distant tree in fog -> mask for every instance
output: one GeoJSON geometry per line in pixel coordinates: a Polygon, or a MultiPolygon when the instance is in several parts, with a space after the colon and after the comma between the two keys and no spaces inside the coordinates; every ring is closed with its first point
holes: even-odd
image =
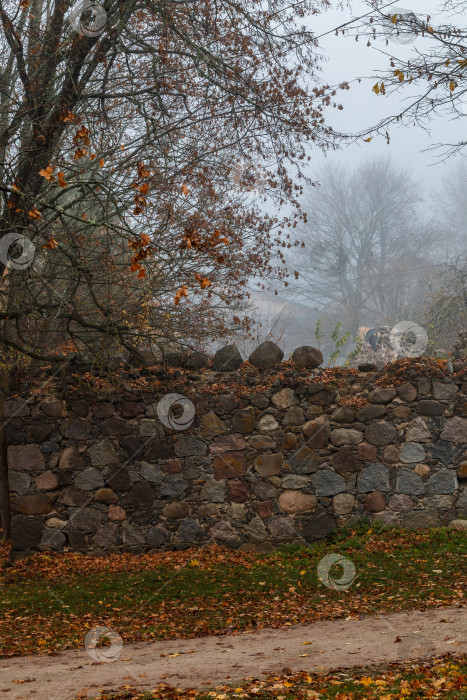
{"type": "Polygon", "coordinates": [[[413,316],[421,301],[420,280],[433,262],[432,253],[435,249],[436,227],[423,222],[420,217],[421,195],[414,181],[406,172],[399,169],[387,158],[367,162],[353,170],[329,165],[316,175],[320,186],[309,189],[305,196],[304,209],[309,220],[299,229],[306,248],[291,251],[289,262],[300,275],[291,292],[296,298],[336,313],[344,323],[344,328],[355,330],[361,325],[389,323],[413,316]]]}
{"type": "Polygon", "coordinates": [[[451,350],[458,338],[458,332],[467,328],[467,252],[455,257],[445,264],[436,269],[436,273],[428,277],[424,285],[425,297],[423,323],[427,330],[430,340],[435,347],[451,350]]]}
{"type": "Polygon", "coordinates": [[[443,179],[443,184],[440,198],[438,192],[434,193],[439,203],[441,217],[446,233],[442,240],[445,252],[449,258],[455,253],[461,255],[467,253],[467,164],[463,159],[455,165],[443,179]]]}

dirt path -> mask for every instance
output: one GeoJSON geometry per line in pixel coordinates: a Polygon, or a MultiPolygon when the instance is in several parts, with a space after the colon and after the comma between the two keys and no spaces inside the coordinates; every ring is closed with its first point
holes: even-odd
{"type": "MultiPolygon", "coordinates": [[[[29,699],[40,700],[70,700],[85,689],[88,697],[95,697],[100,689],[115,690],[126,685],[148,690],[162,681],[178,687],[208,688],[224,682],[233,683],[249,676],[258,677],[286,669],[316,671],[414,658],[428,658],[444,652],[467,652],[467,607],[449,607],[421,612],[415,611],[384,616],[320,622],[277,629],[269,629],[229,636],[188,639],[126,645],[112,663],[94,661],[86,651],[66,651],[57,656],[41,656],[0,659],[0,697],[9,700],[29,699]]],[[[111,653],[119,649],[110,647],[111,653]]]]}

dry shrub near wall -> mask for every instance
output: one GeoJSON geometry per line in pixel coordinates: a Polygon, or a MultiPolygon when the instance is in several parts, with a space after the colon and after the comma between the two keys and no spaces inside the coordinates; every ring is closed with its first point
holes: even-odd
{"type": "Polygon", "coordinates": [[[464,363],[456,363],[453,375],[446,372],[446,362],[416,359],[387,364],[380,372],[336,369],[301,370],[288,361],[266,371],[246,363],[234,372],[217,372],[204,368],[195,373],[161,368],[152,376],[130,371],[120,388],[106,389],[104,380],[94,381],[94,389],[77,384],[77,376],[47,385],[48,396],[30,390],[28,397],[18,394],[6,403],[8,456],[12,521],[12,552],[16,559],[29,550],[136,551],[186,548],[211,541],[243,550],[262,550],[287,542],[311,542],[361,517],[410,528],[436,527],[467,516],[467,385],[464,363]],[[160,398],[174,391],[191,398],[197,412],[190,428],[181,430],[167,428],[156,414],[160,398]]]}

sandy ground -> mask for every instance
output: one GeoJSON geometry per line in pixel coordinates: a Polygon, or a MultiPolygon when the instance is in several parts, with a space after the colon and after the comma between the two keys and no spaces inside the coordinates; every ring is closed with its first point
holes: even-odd
{"type": "Polygon", "coordinates": [[[162,681],[177,687],[196,687],[204,689],[223,683],[233,683],[247,677],[260,678],[283,669],[319,671],[414,658],[428,658],[444,652],[467,652],[467,607],[448,607],[422,612],[416,611],[363,618],[320,622],[232,635],[125,645],[120,651],[117,645],[109,647],[107,653],[117,656],[112,661],[96,662],[87,651],[67,651],[55,656],[37,656],[0,659],[0,699],[70,700],[83,691],[83,697],[96,697],[100,690],[116,690],[126,685],[148,690],[162,681]]]}

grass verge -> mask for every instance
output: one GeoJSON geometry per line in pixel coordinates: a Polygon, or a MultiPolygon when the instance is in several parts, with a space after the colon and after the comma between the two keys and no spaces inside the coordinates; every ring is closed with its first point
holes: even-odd
{"type": "MultiPolygon", "coordinates": [[[[287,547],[267,554],[241,553],[216,546],[150,555],[121,554],[100,558],[71,554],[37,554],[12,566],[5,561],[0,573],[0,656],[56,651],[73,647],[82,647],[86,632],[96,626],[107,626],[119,633],[125,642],[165,638],[198,636],[253,628],[272,627],[318,620],[465,603],[467,586],[467,539],[464,532],[443,529],[415,532],[380,528],[376,531],[362,524],[307,547],[287,547]],[[353,562],[357,575],[347,590],[332,590],[318,580],[317,565],[329,553],[339,553],[353,562]]],[[[339,579],[340,569],[336,566],[332,577],[339,579]]]]}

